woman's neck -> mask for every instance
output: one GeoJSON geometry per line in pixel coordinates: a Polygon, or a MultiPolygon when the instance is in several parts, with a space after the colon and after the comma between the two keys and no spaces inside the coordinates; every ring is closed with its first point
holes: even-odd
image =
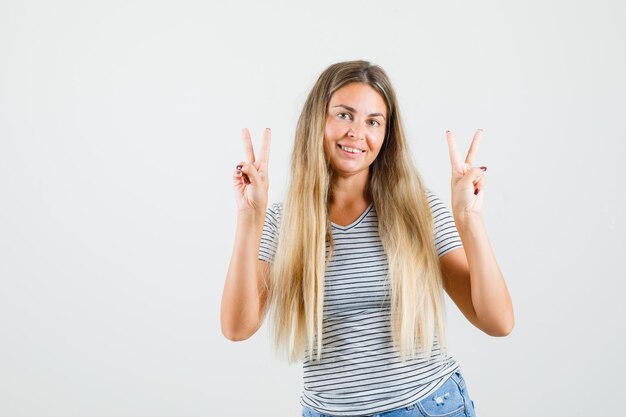
{"type": "Polygon", "coordinates": [[[333,176],[331,184],[331,191],[329,204],[331,208],[341,209],[366,207],[370,204],[371,200],[369,196],[369,181],[368,172],[366,172],[348,176],[343,176],[337,175],[333,176]]]}

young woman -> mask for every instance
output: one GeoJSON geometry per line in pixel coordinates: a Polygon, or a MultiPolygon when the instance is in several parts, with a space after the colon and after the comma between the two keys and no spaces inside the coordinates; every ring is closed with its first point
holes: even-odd
{"type": "Polygon", "coordinates": [[[277,352],[283,352],[290,362],[304,361],[304,389],[300,400],[304,416],[474,416],[474,408],[458,364],[445,350],[443,288],[470,322],[493,337],[510,334],[514,321],[511,299],[488,240],[481,213],[483,203],[486,167],[472,166],[483,131],[477,130],[465,160],[459,156],[452,133],[446,132],[452,166],[452,213],[423,183],[411,159],[401,121],[396,95],[384,70],[363,60],[332,64],[320,76],[307,99],[297,125],[291,164],[291,178],[285,202],[267,205],[270,129],[264,131],[260,153],[255,155],[247,128],[242,131],[246,160],[237,165],[233,178],[238,210],[235,245],[224,288],[221,309],[222,333],[232,341],[246,340],[260,328],[267,310],[271,312],[270,327],[277,352]]]}

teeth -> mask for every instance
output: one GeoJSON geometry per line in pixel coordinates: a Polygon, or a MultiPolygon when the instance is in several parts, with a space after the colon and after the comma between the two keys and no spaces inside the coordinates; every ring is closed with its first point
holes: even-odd
{"type": "Polygon", "coordinates": [[[361,153],[364,152],[358,149],[347,147],[340,145],[339,146],[340,148],[349,152],[354,153],[361,153]]]}

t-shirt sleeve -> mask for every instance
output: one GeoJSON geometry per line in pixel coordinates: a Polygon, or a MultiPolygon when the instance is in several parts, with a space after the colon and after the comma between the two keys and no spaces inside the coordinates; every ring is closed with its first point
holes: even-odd
{"type": "Polygon", "coordinates": [[[278,232],[282,207],[282,203],[274,203],[267,208],[262,234],[259,250],[258,259],[267,262],[272,263],[275,254],[278,241],[278,232]]]}
{"type": "Polygon", "coordinates": [[[427,190],[427,198],[432,212],[434,227],[434,239],[437,252],[440,257],[456,248],[462,247],[462,243],[451,212],[440,199],[440,198],[431,191],[427,190]]]}

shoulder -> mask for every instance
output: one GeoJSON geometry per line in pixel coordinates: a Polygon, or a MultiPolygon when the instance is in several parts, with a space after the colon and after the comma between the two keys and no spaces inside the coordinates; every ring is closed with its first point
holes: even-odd
{"type": "Polygon", "coordinates": [[[281,213],[282,215],[283,203],[281,202],[275,202],[269,205],[268,204],[267,213],[269,214],[280,217],[281,213]]]}
{"type": "Polygon", "coordinates": [[[430,190],[426,188],[426,197],[431,210],[432,215],[434,224],[437,229],[442,228],[448,228],[455,223],[454,222],[452,213],[448,207],[437,194],[430,190]]]}
{"type": "Polygon", "coordinates": [[[276,202],[268,205],[266,212],[265,221],[266,225],[276,228],[279,226],[282,213],[283,206],[283,202],[276,202]]]}
{"type": "Polygon", "coordinates": [[[434,214],[437,210],[445,209],[445,205],[438,195],[431,190],[427,188],[425,188],[425,195],[429,205],[434,214]]]}

